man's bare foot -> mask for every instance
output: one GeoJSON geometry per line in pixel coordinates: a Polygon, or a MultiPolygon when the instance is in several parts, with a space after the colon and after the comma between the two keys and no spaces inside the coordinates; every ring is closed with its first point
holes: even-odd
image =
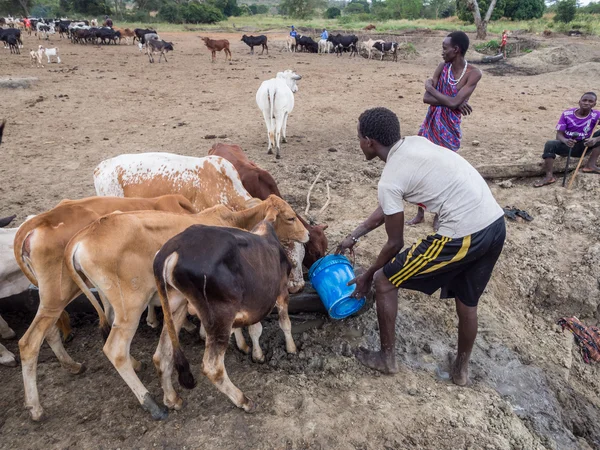
{"type": "Polygon", "coordinates": [[[599,168],[596,166],[591,167],[585,166],[582,170],[581,169],[582,173],[593,174],[600,174],[600,168],[599,168]]]}
{"type": "Polygon", "coordinates": [[[368,367],[386,374],[393,374],[399,371],[395,357],[389,359],[384,356],[382,352],[377,352],[369,350],[363,347],[360,347],[356,352],[356,357],[359,362],[368,367]]]}
{"type": "Polygon", "coordinates": [[[439,223],[439,215],[437,214],[435,214],[433,222],[433,230],[436,234],[438,231],[440,226],[439,223]]]}
{"type": "Polygon", "coordinates": [[[553,176],[549,177],[546,177],[543,179],[533,184],[533,187],[537,188],[555,183],[556,182],[556,178],[553,176]]]}
{"type": "Polygon", "coordinates": [[[452,365],[452,370],[451,374],[453,383],[459,386],[465,386],[469,383],[468,370],[468,361],[462,364],[456,359],[452,365]]]}
{"type": "Polygon", "coordinates": [[[424,222],[424,214],[418,213],[417,214],[412,220],[406,221],[406,225],[413,226],[418,224],[424,222]]]}

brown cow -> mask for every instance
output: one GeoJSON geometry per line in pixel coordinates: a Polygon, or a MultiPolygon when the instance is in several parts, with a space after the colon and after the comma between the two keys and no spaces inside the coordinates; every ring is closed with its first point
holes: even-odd
{"type": "Polygon", "coordinates": [[[75,362],[66,352],[55,324],[65,307],[81,292],[69,275],[64,265],[64,249],[71,238],[80,230],[102,216],[118,211],[157,210],[178,213],[193,213],[194,209],[189,201],[180,195],[167,195],[150,199],[103,197],[94,197],[77,200],[64,200],[51,210],[36,216],[23,223],[15,235],[14,246],[15,259],[28,280],[39,288],[40,304],[34,320],[19,342],[25,393],[25,405],[30,411],[32,419],[37,421],[42,418],[43,410],[40,404],[37,386],[37,360],[42,343],[45,338],[63,367],[75,374],[83,372],[85,368],[82,364],[75,362]]]}
{"type": "MultiPolygon", "coordinates": [[[[222,157],[231,162],[239,174],[244,187],[252,197],[259,198],[263,200],[272,194],[282,197],[275,181],[269,172],[265,171],[249,160],[244,151],[237,145],[217,143],[213,145],[208,154],[222,157]]],[[[325,255],[328,247],[328,243],[324,231],[328,227],[326,224],[320,225],[312,225],[307,222],[299,215],[297,217],[309,232],[309,241],[306,246],[306,252],[303,261],[305,267],[310,268],[312,264],[325,255]]]]}
{"type": "Polygon", "coordinates": [[[125,38],[127,46],[128,45],[130,44],[130,39],[131,37],[134,41],[136,36],[134,32],[134,31],[128,28],[114,28],[115,33],[116,31],[120,32],[121,36],[121,38],[125,38]]]}
{"type": "Polygon", "coordinates": [[[224,50],[227,59],[227,55],[229,55],[229,59],[231,62],[232,57],[231,53],[229,49],[229,41],[225,39],[221,40],[214,40],[210,38],[206,37],[202,37],[198,36],[205,42],[206,47],[210,49],[212,53],[212,57],[211,61],[214,62],[216,57],[216,52],[224,50]]]}
{"type": "MultiPolygon", "coordinates": [[[[287,284],[291,266],[279,241],[273,225],[276,211],[272,211],[250,233],[239,229],[214,227],[198,225],[190,227],[167,242],[156,255],[153,269],[165,317],[161,340],[153,359],[161,380],[165,397],[170,404],[180,404],[181,400],[174,389],[171,380],[173,358],[178,373],[180,384],[189,389],[195,387],[195,381],[179,343],[177,330],[173,320],[174,314],[178,323],[185,317],[187,300],[198,314],[206,332],[206,342],[202,370],[209,380],[237,406],[250,413],[254,408],[254,403],[243,394],[229,379],[224,364],[224,357],[232,329],[247,326],[253,343],[253,360],[264,362],[264,356],[258,340],[262,332],[261,320],[277,305],[279,313],[279,323],[285,335],[287,353],[296,353],[296,346],[291,335],[291,325],[287,311],[288,297],[287,284]]],[[[306,231],[297,221],[289,238],[301,240],[306,231]]]]}
{"type": "MultiPolygon", "coordinates": [[[[168,413],[156,403],[135,373],[134,367],[135,361],[130,355],[129,349],[142,313],[155,296],[156,288],[152,266],[155,255],[164,243],[190,226],[199,224],[250,229],[266,217],[275,216],[275,230],[281,241],[298,241],[302,243],[308,241],[308,232],[302,228],[290,206],[280,198],[272,196],[255,207],[235,213],[222,204],[193,215],[176,214],[154,211],[142,211],[108,215],[83,229],[71,239],[64,252],[67,272],[96,308],[101,318],[103,313],[86,283],[97,288],[99,295],[114,308],[114,326],[109,332],[106,319],[101,319],[104,334],[109,333],[103,351],[131,389],[143,408],[149,411],[154,419],[164,419],[168,413]],[[297,233],[300,227],[302,234],[297,233]]],[[[165,405],[179,409],[182,403],[173,403],[165,396],[165,405]]]]}

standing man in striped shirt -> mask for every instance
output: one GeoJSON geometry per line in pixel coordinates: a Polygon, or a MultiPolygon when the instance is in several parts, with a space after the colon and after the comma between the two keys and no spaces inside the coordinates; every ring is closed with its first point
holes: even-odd
{"type": "MultiPolygon", "coordinates": [[[[426,138],[435,144],[449,149],[456,152],[460,149],[462,135],[461,128],[461,120],[463,115],[468,115],[473,111],[468,102],[482,76],[481,71],[467,62],[465,56],[469,46],[469,38],[464,32],[458,31],[449,34],[444,40],[442,46],[442,55],[444,62],[440,63],[436,69],[432,78],[426,80],[423,102],[430,105],[426,117],[419,130],[418,135],[426,138]]],[[[424,210],[420,206],[417,215],[411,220],[406,223],[413,226],[424,221],[424,210]]],[[[439,218],[436,214],[434,221],[434,232],[439,228],[439,218]]]]}
{"type": "Polygon", "coordinates": [[[470,356],[477,333],[477,305],[489,281],[505,240],[504,212],[495,200],[488,186],[479,173],[461,156],[418,136],[401,137],[399,120],[393,112],[385,108],[375,108],[366,111],[359,117],[358,136],[361,148],[368,161],[377,157],[386,163],[378,186],[379,207],[338,245],[337,254],[351,249],[360,237],[384,224],[388,239],[377,258],[365,273],[351,282],[356,284],[355,297],[362,298],[375,282],[377,312],[381,343],[381,351],[359,349],[356,358],[366,366],[385,373],[394,373],[398,371],[395,348],[395,324],[398,308],[398,288],[420,291],[430,295],[441,288],[441,298],[454,298],[458,317],[458,351],[450,372],[454,383],[463,386],[468,383],[468,368],[470,356]],[[440,216],[439,232],[424,238],[404,250],[404,201],[414,204],[419,204],[440,216]]]}

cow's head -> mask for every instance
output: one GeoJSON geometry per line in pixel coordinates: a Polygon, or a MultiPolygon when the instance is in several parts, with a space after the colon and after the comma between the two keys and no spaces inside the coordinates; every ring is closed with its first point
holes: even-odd
{"type": "Polygon", "coordinates": [[[304,244],[309,240],[309,233],[300,220],[299,220],[289,204],[279,197],[271,195],[263,202],[266,206],[265,219],[272,222],[276,233],[292,265],[292,269],[288,283],[288,288],[291,293],[295,293],[301,291],[304,287],[304,282],[302,270],[302,263],[305,256],[304,244]]]}
{"type": "Polygon", "coordinates": [[[241,41],[244,41],[245,42],[247,38],[247,35],[244,34],[241,39],[241,41]]]}
{"type": "Polygon", "coordinates": [[[302,224],[289,204],[279,197],[275,195],[271,195],[263,202],[266,207],[265,216],[265,220],[273,222],[275,231],[281,242],[287,243],[292,241],[302,243],[308,242],[309,238],[309,232],[302,224]]]}
{"type": "Polygon", "coordinates": [[[283,79],[291,90],[294,93],[298,91],[298,87],[297,86],[296,81],[301,79],[302,77],[293,71],[288,69],[283,72],[277,72],[277,78],[283,79]]]}

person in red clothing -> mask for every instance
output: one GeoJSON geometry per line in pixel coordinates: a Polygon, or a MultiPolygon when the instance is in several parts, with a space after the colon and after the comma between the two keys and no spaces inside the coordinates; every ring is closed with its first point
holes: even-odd
{"type": "Polygon", "coordinates": [[[508,31],[506,30],[504,30],[502,34],[502,39],[501,41],[500,50],[506,60],[507,57],[506,48],[507,43],[508,31]]]}

